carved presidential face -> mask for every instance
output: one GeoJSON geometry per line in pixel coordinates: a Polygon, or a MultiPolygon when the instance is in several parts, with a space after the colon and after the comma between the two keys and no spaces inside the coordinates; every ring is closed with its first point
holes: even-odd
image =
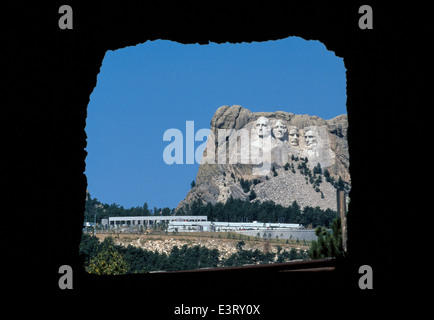
{"type": "Polygon", "coordinates": [[[315,132],[313,130],[309,130],[307,131],[306,131],[304,136],[305,136],[306,145],[309,147],[312,147],[317,144],[315,132]]]}
{"type": "Polygon", "coordinates": [[[265,137],[269,135],[271,131],[270,132],[269,120],[265,117],[262,117],[258,118],[255,124],[255,128],[258,135],[261,138],[265,137]]]}
{"type": "Polygon", "coordinates": [[[277,120],[275,124],[273,126],[272,132],[274,136],[278,139],[283,140],[285,137],[287,132],[287,128],[285,124],[281,120],[277,120]]]}
{"type": "Polygon", "coordinates": [[[289,142],[291,146],[298,146],[299,144],[299,129],[295,127],[294,127],[290,129],[288,134],[289,138],[289,142]]]}

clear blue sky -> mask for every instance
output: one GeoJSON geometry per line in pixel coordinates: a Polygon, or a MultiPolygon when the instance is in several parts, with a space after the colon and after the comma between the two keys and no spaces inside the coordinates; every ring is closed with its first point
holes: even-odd
{"type": "MultiPolygon", "coordinates": [[[[210,127],[210,121],[215,111],[222,105],[240,105],[254,112],[267,111],[285,111],[294,113],[315,115],[327,119],[346,113],[346,80],[343,60],[327,49],[319,41],[306,41],[300,38],[293,37],[281,40],[257,43],[189,45],[160,40],[107,52],[97,79],[97,84],[90,98],[86,125],[87,143],[86,173],[88,180],[88,189],[92,196],[107,204],[115,203],[128,208],[143,205],[146,201],[150,207],[173,208],[184,198],[197,174],[198,164],[179,164],[167,165],[163,160],[163,150],[171,142],[163,141],[163,134],[167,129],[174,128],[181,130],[185,136],[186,121],[194,121],[195,132],[200,129],[210,127]]],[[[202,142],[196,142],[195,147],[199,146],[202,142]]]]}

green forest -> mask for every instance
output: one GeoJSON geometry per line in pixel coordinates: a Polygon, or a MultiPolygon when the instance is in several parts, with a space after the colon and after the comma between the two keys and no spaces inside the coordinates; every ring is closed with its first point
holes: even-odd
{"type": "Polygon", "coordinates": [[[184,209],[180,209],[178,215],[200,215],[207,216],[209,221],[225,221],[235,222],[239,221],[248,222],[257,221],[275,223],[296,223],[313,228],[320,226],[330,227],[332,221],[336,216],[337,212],[330,209],[323,210],[318,207],[315,208],[308,206],[301,208],[295,200],[290,207],[284,207],[271,201],[259,202],[258,201],[252,202],[244,200],[229,198],[225,204],[219,203],[213,205],[209,203],[205,205],[199,200],[193,202],[184,209]]]}
{"type": "Polygon", "coordinates": [[[79,249],[79,253],[82,258],[85,271],[89,273],[112,275],[143,273],[154,271],[172,271],[193,270],[201,268],[229,267],[255,264],[280,263],[295,260],[320,259],[328,257],[341,258],[345,256],[342,245],[341,224],[340,218],[335,218],[332,222],[331,231],[319,225],[315,231],[319,239],[312,241],[309,251],[298,250],[292,247],[289,251],[283,250],[278,244],[276,252],[271,252],[269,240],[264,239],[264,250],[244,250],[245,242],[240,240],[236,245],[236,252],[223,259],[218,249],[209,249],[204,246],[195,245],[190,247],[185,244],[181,248],[174,246],[168,254],[151,251],[129,245],[126,247],[115,244],[113,237],[106,237],[101,243],[96,236],[83,233],[79,249]]]}
{"type": "MultiPolygon", "coordinates": [[[[332,220],[336,217],[336,211],[329,209],[323,210],[318,207],[312,207],[308,206],[301,208],[295,200],[291,206],[284,207],[271,201],[261,202],[229,198],[226,203],[204,204],[198,199],[177,212],[176,215],[196,215],[207,216],[208,221],[231,222],[251,222],[255,221],[277,223],[296,223],[301,224],[307,228],[313,228],[320,226],[331,227],[332,220]]],[[[175,213],[175,209],[154,207],[151,211],[146,203],[141,207],[139,206],[126,209],[116,204],[103,204],[89,194],[85,207],[84,221],[100,223],[103,218],[122,216],[138,216],[161,215],[167,216],[175,213]]]]}
{"type": "MultiPolygon", "coordinates": [[[[226,203],[204,204],[200,201],[195,201],[183,209],[178,211],[176,215],[206,215],[209,221],[250,221],[293,223],[303,224],[307,228],[316,228],[317,241],[312,241],[309,252],[293,249],[289,251],[279,250],[275,252],[255,250],[244,250],[244,241],[239,241],[237,245],[237,252],[226,258],[222,258],[219,251],[215,249],[211,250],[203,246],[191,246],[173,247],[169,254],[155,252],[131,246],[126,247],[115,244],[113,237],[107,237],[102,243],[94,236],[83,233],[80,248],[80,254],[83,260],[86,272],[97,274],[121,274],[142,273],[154,271],[169,271],[192,270],[200,268],[206,268],[236,266],[251,264],[261,264],[277,262],[286,262],[294,260],[319,259],[327,257],[343,257],[340,219],[336,217],[336,211],[329,209],[323,210],[318,207],[313,208],[308,206],[302,208],[294,201],[291,206],[285,207],[278,205],[271,201],[261,202],[236,199],[230,198],[226,203]]],[[[149,209],[146,202],[143,206],[126,209],[116,204],[109,205],[92,198],[88,192],[85,210],[85,221],[100,223],[101,219],[111,216],[138,216],[161,215],[173,215],[175,210],[167,208],[157,208],[149,209]]]]}
{"type": "Polygon", "coordinates": [[[277,262],[287,262],[293,260],[308,259],[308,253],[301,250],[297,250],[293,248],[289,251],[285,251],[278,248],[277,252],[254,250],[244,250],[245,241],[239,241],[236,246],[238,250],[227,258],[220,258],[220,252],[216,249],[209,249],[203,246],[196,245],[189,247],[184,244],[181,248],[174,246],[168,254],[151,251],[132,246],[125,247],[115,244],[113,237],[107,237],[101,242],[94,236],[83,233],[79,251],[81,256],[84,261],[84,267],[86,272],[100,275],[105,274],[117,275],[124,274],[144,273],[152,271],[171,271],[192,270],[200,268],[204,268],[237,266],[249,264],[263,264],[277,262]]]}

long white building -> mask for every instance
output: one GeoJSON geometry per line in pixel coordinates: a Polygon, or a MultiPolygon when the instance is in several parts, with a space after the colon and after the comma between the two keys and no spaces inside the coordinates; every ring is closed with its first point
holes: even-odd
{"type": "Polygon", "coordinates": [[[194,223],[207,221],[207,216],[126,216],[122,217],[110,217],[107,219],[102,219],[101,224],[106,228],[113,228],[126,227],[141,226],[148,227],[164,221],[168,222],[169,224],[172,222],[190,222],[194,223]]]}
{"type": "Polygon", "coordinates": [[[148,228],[149,227],[164,221],[168,223],[168,227],[167,231],[172,232],[176,231],[180,232],[211,231],[217,232],[222,231],[234,231],[257,230],[298,230],[303,228],[300,224],[280,223],[266,223],[254,221],[255,222],[212,222],[207,220],[207,216],[125,216],[123,217],[110,217],[107,219],[102,219],[101,223],[103,227],[113,229],[113,228],[141,226],[148,228]]]}
{"type": "Polygon", "coordinates": [[[168,230],[170,232],[178,231],[179,232],[211,231],[232,231],[255,230],[298,230],[303,228],[300,224],[276,223],[248,222],[219,222],[203,221],[199,222],[183,221],[174,221],[169,223],[168,230]]]}

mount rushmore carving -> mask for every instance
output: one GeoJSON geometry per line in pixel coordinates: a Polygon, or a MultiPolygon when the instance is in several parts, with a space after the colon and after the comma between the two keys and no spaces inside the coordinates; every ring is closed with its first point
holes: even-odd
{"type": "MultiPolygon", "coordinates": [[[[306,159],[306,164],[312,169],[319,164],[322,169],[326,169],[336,179],[340,178],[349,185],[350,181],[349,170],[349,159],[347,137],[348,124],[346,115],[341,115],[329,120],[325,120],[316,116],[298,115],[282,111],[254,113],[240,106],[222,106],[215,113],[211,121],[211,128],[207,143],[196,178],[196,185],[179,204],[178,208],[197,199],[214,204],[218,201],[224,202],[231,196],[235,198],[246,198],[246,194],[238,185],[239,179],[261,181],[255,187],[259,200],[271,199],[275,202],[285,204],[292,199],[302,201],[303,194],[299,194],[292,189],[299,181],[297,174],[283,174],[276,180],[270,179],[272,170],[278,170],[300,158],[306,159]],[[277,185],[278,181],[282,186],[275,185],[271,188],[279,189],[281,195],[276,198],[271,197],[272,190],[263,191],[273,183],[277,185]],[[269,196],[261,199],[265,191],[269,196]],[[278,199],[285,198],[283,202],[278,199]]],[[[335,209],[335,193],[331,190],[321,191],[323,201],[325,192],[334,201],[329,204],[324,204],[319,207],[331,207],[335,209]]],[[[309,192],[303,196],[310,197],[309,192]]],[[[313,201],[303,201],[308,204],[313,201]]]]}

